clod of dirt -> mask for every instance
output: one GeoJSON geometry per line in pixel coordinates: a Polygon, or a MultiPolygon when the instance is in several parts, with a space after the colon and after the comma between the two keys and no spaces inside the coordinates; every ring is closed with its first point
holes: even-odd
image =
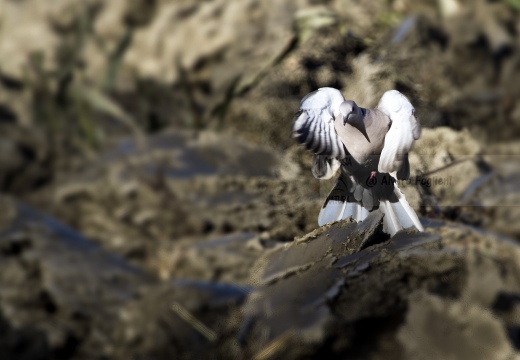
{"type": "Polygon", "coordinates": [[[459,225],[437,222],[424,222],[426,232],[400,232],[391,239],[383,238],[378,229],[383,218],[375,212],[367,219],[371,226],[342,221],[323,228],[288,246],[272,250],[261,259],[255,277],[260,282],[244,306],[244,318],[240,340],[249,355],[261,357],[268,353],[273,357],[294,359],[304,357],[330,356],[357,359],[399,358],[408,359],[460,358],[467,355],[483,360],[495,353],[506,360],[515,354],[516,339],[509,329],[518,325],[513,305],[502,311],[496,304],[506,294],[520,294],[520,282],[515,275],[519,270],[520,248],[512,242],[476,229],[459,225]],[[366,247],[359,244],[368,241],[372,244],[366,247]],[[450,341],[446,339],[446,334],[454,334],[450,341]]]}

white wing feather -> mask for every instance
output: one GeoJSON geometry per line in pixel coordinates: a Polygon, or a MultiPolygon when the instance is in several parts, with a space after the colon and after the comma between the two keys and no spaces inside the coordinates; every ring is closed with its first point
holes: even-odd
{"type": "Polygon", "coordinates": [[[334,126],[334,115],[339,112],[339,106],[345,100],[339,90],[332,88],[321,88],[303,97],[301,102],[300,109],[295,118],[292,129],[293,135],[299,142],[306,145],[307,149],[312,150],[315,154],[328,156],[340,159],[344,158],[346,155],[345,147],[337,135],[334,126]]]}
{"type": "Polygon", "coordinates": [[[414,115],[415,109],[407,98],[399,92],[395,90],[385,92],[378,105],[378,109],[390,117],[391,121],[391,125],[389,130],[385,137],[384,145],[378,166],[378,172],[391,173],[395,171],[399,171],[407,159],[408,154],[412,147],[414,140],[417,140],[420,136],[421,129],[414,115]]]}

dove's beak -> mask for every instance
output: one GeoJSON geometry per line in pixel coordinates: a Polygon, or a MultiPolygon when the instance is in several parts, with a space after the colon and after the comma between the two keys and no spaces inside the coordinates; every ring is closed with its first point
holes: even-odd
{"type": "Polygon", "coordinates": [[[351,113],[349,114],[343,118],[343,121],[344,127],[347,123],[355,127],[357,127],[357,122],[355,118],[355,114],[351,113]]]}
{"type": "Polygon", "coordinates": [[[366,131],[365,125],[363,121],[358,119],[354,114],[349,114],[349,116],[345,119],[344,120],[344,125],[347,123],[360,131],[364,136],[367,140],[369,142],[371,141],[370,140],[366,131]]]}
{"type": "Polygon", "coordinates": [[[346,116],[345,116],[343,120],[345,126],[347,123],[349,124],[355,127],[356,127],[357,119],[356,114],[353,111],[346,116]]]}

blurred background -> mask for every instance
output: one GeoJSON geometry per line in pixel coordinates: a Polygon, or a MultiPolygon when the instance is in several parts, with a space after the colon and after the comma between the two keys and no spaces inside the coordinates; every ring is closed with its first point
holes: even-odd
{"type": "MultiPolygon", "coordinates": [[[[281,242],[288,242],[317,228],[317,215],[330,184],[321,184],[310,175],[311,155],[291,138],[291,125],[302,96],[323,86],[339,88],[346,97],[365,107],[374,107],[385,90],[398,89],[410,99],[425,131],[411,156],[413,182],[401,185],[409,201],[421,216],[460,222],[519,239],[520,156],[520,0],[449,0],[427,1],[397,0],[204,0],[83,0],[3,0],[0,4],[0,188],[7,204],[28,204],[31,210],[20,212],[15,222],[6,210],[0,222],[20,236],[29,231],[19,225],[36,216],[51,216],[77,235],[157,280],[181,279],[233,284],[247,293],[251,267],[265,251],[281,242]]],[[[53,357],[70,358],[82,347],[84,332],[64,330],[53,335],[46,348],[53,357]]],[[[42,285],[34,301],[51,307],[49,290],[42,285]]],[[[2,322],[17,323],[16,313],[2,322]]],[[[57,224],[46,221],[42,226],[56,229],[57,224]]],[[[65,273],[70,265],[59,263],[65,273]]]]}

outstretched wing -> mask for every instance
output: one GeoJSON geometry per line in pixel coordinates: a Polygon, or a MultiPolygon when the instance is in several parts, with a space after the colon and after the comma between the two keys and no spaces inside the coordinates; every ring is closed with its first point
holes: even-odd
{"type": "Polygon", "coordinates": [[[325,155],[331,157],[341,159],[346,157],[346,150],[343,144],[337,135],[334,126],[334,114],[338,113],[340,104],[345,100],[339,90],[325,87],[310,93],[303,98],[301,102],[300,109],[296,115],[292,129],[293,136],[308,149],[319,155],[325,155]]]}
{"type": "Polygon", "coordinates": [[[397,171],[397,179],[408,179],[410,175],[410,171],[408,159],[408,154],[412,147],[415,140],[419,139],[421,132],[421,128],[417,120],[414,115],[415,109],[407,98],[402,94],[395,90],[386,91],[378,105],[378,109],[390,117],[391,121],[390,128],[386,135],[378,166],[378,172],[391,173],[397,171]]]}

